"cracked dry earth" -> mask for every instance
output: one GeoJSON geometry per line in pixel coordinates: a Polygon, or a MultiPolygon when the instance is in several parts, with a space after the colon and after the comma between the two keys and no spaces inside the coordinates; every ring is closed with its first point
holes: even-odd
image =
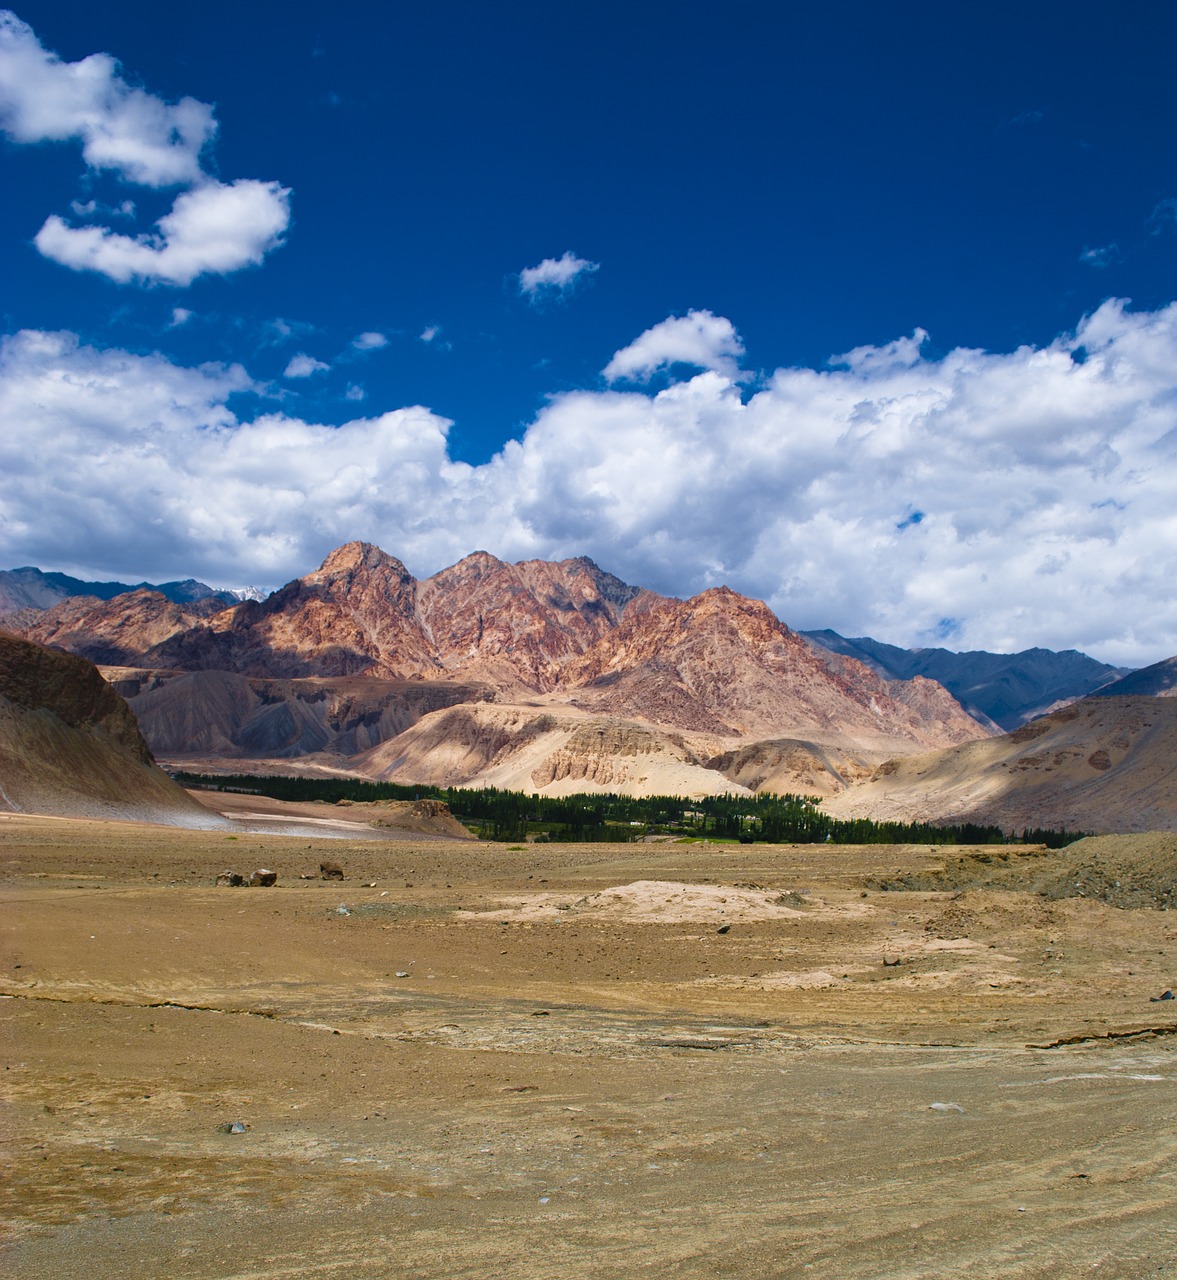
{"type": "Polygon", "coordinates": [[[922,847],[529,846],[310,840],[6,816],[0,820],[3,924],[4,1274],[14,1277],[523,1277],[1177,1277],[1177,1002],[1149,999],[1177,983],[1177,914],[1079,899],[1052,901],[1012,888],[930,892],[873,890],[880,877],[920,876],[946,856],[922,847]],[[224,867],[278,869],[275,889],[213,888],[224,867]],[[345,866],[347,881],[299,880],[328,855],[345,866]]]}

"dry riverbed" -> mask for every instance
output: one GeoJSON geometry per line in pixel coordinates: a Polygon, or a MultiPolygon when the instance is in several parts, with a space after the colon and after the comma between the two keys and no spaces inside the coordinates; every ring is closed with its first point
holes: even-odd
{"type": "MultiPolygon", "coordinates": [[[[526,846],[201,832],[3,815],[0,824],[4,1094],[6,1274],[23,1277],[521,1277],[972,1277],[1177,1276],[1177,1002],[1152,999],[1177,985],[1177,912],[1038,894],[1050,856],[1016,858],[980,880],[966,851],[908,847],[526,846]],[[277,870],[274,889],[214,888],[220,871],[277,870]],[[317,878],[324,859],[343,865],[344,882],[317,878]]],[[[1097,866],[1115,865],[1117,845],[1099,845],[1097,866]]]]}

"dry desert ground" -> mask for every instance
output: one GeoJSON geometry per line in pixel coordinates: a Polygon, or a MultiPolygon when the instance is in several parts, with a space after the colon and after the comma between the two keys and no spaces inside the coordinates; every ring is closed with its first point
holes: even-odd
{"type": "Polygon", "coordinates": [[[1156,867],[1173,867],[1174,837],[1097,846],[1095,862],[1128,889],[1141,857],[1154,879],[1128,905],[1027,892],[1066,855],[1015,851],[1003,862],[928,846],[502,845],[420,838],[371,840],[372,831],[291,823],[281,835],[0,815],[3,909],[4,1275],[15,1277],[369,1278],[888,1277],[1177,1277],[1177,1002],[1152,999],[1177,984],[1177,914],[1157,908],[1156,867]],[[275,888],[215,888],[221,870],[277,869],[275,888]],[[317,878],[325,857],[344,866],[344,882],[317,878]]]}

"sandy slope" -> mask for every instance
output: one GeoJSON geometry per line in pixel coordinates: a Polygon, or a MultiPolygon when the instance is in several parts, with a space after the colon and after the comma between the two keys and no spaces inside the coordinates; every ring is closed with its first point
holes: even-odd
{"type": "Polygon", "coordinates": [[[1096,832],[1117,832],[1177,829],[1177,703],[1174,699],[1094,697],[1069,706],[1005,736],[884,764],[873,778],[826,802],[826,810],[839,817],[863,816],[939,822],[963,819],[996,823],[1007,829],[1043,826],[1063,826],[1096,832]]]}
{"type": "Polygon", "coordinates": [[[462,840],[474,840],[468,829],[453,816],[445,804],[433,800],[411,801],[341,802],[333,805],[323,802],[285,802],[265,796],[232,792],[194,791],[188,793],[201,805],[242,825],[287,822],[304,826],[326,826],[336,834],[362,840],[372,838],[374,833],[400,838],[415,836],[462,840]]]}
{"type": "Polygon", "coordinates": [[[86,659],[51,650],[0,630],[0,810],[105,818],[130,818],[187,825],[220,825],[218,820],[192,801],[154,762],[128,707],[86,659]]]}

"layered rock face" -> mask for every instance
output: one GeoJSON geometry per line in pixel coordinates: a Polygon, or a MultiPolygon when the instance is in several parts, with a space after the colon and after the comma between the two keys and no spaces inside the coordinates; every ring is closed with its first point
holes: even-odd
{"type": "Polygon", "coordinates": [[[564,666],[618,626],[624,613],[631,617],[659,598],[651,593],[625,584],[584,558],[561,562],[527,561],[511,566],[484,552],[477,552],[419,585],[418,613],[440,664],[448,671],[502,685],[520,684],[529,689],[547,692],[557,687],[564,666]]]}
{"type": "Polygon", "coordinates": [[[274,680],[218,671],[147,670],[109,667],[104,672],[117,691],[128,699],[155,752],[175,761],[220,758],[225,760],[259,758],[285,760],[318,753],[349,757],[357,755],[403,732],[425,715],[455,704],[477,702],[486,692],[470,683],[391,681],[373,677],[310,678],[295,680],[274,680]]]}
{"type": "MultiPolygon", "coordinates": [[[[616,790],[685,788],[691,793],[746,787],[709,762],[752,740],[789,738],[803,744],[804,777],[827,745],[844,767],[821,773],[824,789],[890,755],[961,743],[987,734],[933,681],[891,682],[849,657],[833,668],[761,603],[719,587],[683,602],[627,585],[586,559],[506,564],[482,551],[419,583],[400,561],[368,543],[350,543],[331,554],[319,569],[260,602],[247,602],[209,615],[142,593],[112,602],[69,602],[26,623],[29,632],[116,664],[150,741],[171,757],[207,755],[285,759],[314,754],[337,757],[366,774],[412,782],[487,782],[533,789],[574,789],[574,783],[616,790]],[[371,681],[360,725],[331,710],[354,680],[371,681]],[[410,685],[439,691],[427,697],[406,697],[410,685]],[[586,716],[606,729],[586,731],[586,716]]],[[[785,778],[779,766],[769,772],[775,785],[785,778]]]]}
{"type": "Polygon", "coordinates": [[[93,817],[121,817],[210,826],[218,822],[157,767],[128,706],[87,660],[32,643],[0,630],[0,810],[93,817]]]}
{"type": "Polygon", "coordinates": [[[689,728],[746,737],[763,737],[787,727],[791,734],[852,736],[861,740],[906,737],[915,743],[944,745],[985,736],[980,728],[941,687],[925,679],[913,685],[888,682],[860,664],[848,662],[836,673],[816,657],[804,640],[777,619],[765,604],[717,587],[687,601],[663,600],[624,622],[566,668],[562,678],[566,687],[582,689],[581,704],[689,728]]]}

